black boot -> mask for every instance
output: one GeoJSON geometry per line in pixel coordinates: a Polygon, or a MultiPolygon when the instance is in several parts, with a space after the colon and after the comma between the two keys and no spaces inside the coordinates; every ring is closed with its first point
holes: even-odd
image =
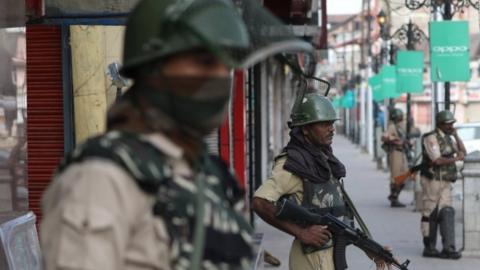
{"type": "Polygon", "coordinates": [[[402,204],[402,203],[397,200],[399,199],[394,199],[390,201],[392,202],[391,203],[390,206],[394,208],[398,208],[405,207],[405,204],[402,204]]]}
{"type": "Polygon", "coordinates": [[[441,253],[440,254],[440,258],[449,259],[460,259],[461,257],[461,253],[455,250],[455,247],[452,247],[448,249],[443,249],[441,253]]]}
{"type": "Polygon", "coordinates": [[[403,187],[403,185],[399,187],[394,184],[391,184],[390,187],[390,194],[387,198],[391,201],[390,206],[396,208],[401,207],[405,207],[405,205],[399,202],[398,197],[403,187]]]}
{"type": "Polygon", "coordinates": [[[424,237],[423,240],[424,245],[424,249],[422,255],[424,257],[436,257],[436,258],[440,257],[440,253],[435,247],[435,245],[432,240],[428,237],[424,237]]]}

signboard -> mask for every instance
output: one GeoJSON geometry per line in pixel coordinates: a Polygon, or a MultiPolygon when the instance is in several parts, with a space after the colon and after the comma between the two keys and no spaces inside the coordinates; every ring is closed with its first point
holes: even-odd
{"type": "Polygon", "coordinates": [[[398,51],[396,59],[397,73],[397,92],[402,93],[420,93],[424,91],[423,84],[423,65],[424,61],[423,52],[419,51],[398,51]]]}
{"type": "Polygon", "coordinates": [[[347,108],[349,109],[354,107],[356,103],[354,91],[352,90],[347,90],[343,96],[341,101],[342,103],[342,107],[347,108]]]}
{"type": "Polygon", "coordinates": [[[468,23],[467,21],[443,21],[439,22],[429,22],[430,41],[431,63],[431,80],[435,82],[460,81],[470,81],[469,54],[470,49],[468,23]]]}
{"type": "Polygon", "coordinates": [[[382,90],[382,80],[381,75],[378,74],[374,76],[369,78],[368,82],[370,86],[372,89],[373,99],[376,101],[380,101],[384,99],[383,93],[382,90]]]}
{"type": "Polygon", "coordinates": [[[392,65],[387,65],[382,68],[381,72],[382,82],[382,86],[383,96],[386,98],[395,98],[400,96],[400,93],[397,92],[397,81],[396,70],[396,66],[392,65]]]}
{"type": "Polygon", "coordinates": [[[85,15],[98,14],[110,14],[127,13],[131,11],[131,10],[139,0],[70,0],[45,0],[45,11],[47,16],[69,15],[76,15],[81,14],[85,15]]]}
{"type": "Polygon", "coordinates": [[[338,108],[341,107],[342,103],[341,105],[341,98],[339,97],[335,97],[332,99],[332,103],[334,107],[334,108],[338,108]]]}

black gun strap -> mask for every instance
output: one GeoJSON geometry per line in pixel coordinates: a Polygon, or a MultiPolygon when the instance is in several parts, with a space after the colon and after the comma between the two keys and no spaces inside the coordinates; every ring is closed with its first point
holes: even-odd
{"type": "Polygon", "coordinates": [[[339,185],[341,189],[345,202],[346,203],[348,208],[351,210],[361,229],[369,239],[372,239],[371,233],[369,231],[365,223],[359,214],[352,201],[349,196],[346,192],[342,183],[338,180],[336,181],[339,181],[339,185]]]}
{"type": "Polygon", "coordinates": [[[346,260],[346,248],[349,243],[349,241],[345,236],[339,235],[335,237],[334,251],[333,249],[334,254],[333,257],[335,270],[344,270],[348,268],[348,266],[346,260]]]}

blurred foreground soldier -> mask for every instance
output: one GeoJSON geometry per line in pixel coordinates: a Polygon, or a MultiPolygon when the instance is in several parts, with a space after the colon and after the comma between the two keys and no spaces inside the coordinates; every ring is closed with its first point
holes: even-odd
{"type": "Polygon", "coordinates": [[[383,145],[383,149],[387,152],[387,156],[390,169],[390,194],[388,197],[391,207],[405,207],[405,205],[399,202],[398,197],[403,188],[404,185],[400,186],[395,185],[394,177],[406,172],[408,170],[408,166],[405,149],[406,145],[404,144],[408,143],[403,120],[403,112],[399,109],[393,109],[390,114],[390,122],[387,129],[382,137],[383,145]]]}
{"type": "Polygon", "coordinates": [[[451,112],[445,110],[436,114],[436,129],[428,133],[424,134],[422,141],[422,148],[423,162],[428,165],[421,172],[421,180],[423,192],[423,207],[421,224],[424,246],[423,256],[428,257],[438,257],[450,259],[459,259],[462,255],[455,249],[455,238],[454,219],[455,211],[452,205],[452,183],[456,181],[457,177],[457,168],[455,163],[464,159],[466,152],[464,145],[453,125],[456,120],[451,112]],[[437,228],[440,227],[440,232],[442,239],[443,249],[440,253],[436,248],[437,228]]]}
{"type": "Polygon", "coordinates": [[[133,79],[135,83],[108,113],[108,133],[86,141],[68,156],[58,170],[43,199],[44,218],[41,225],[41,240],[46,270],[57,269],[100,269],[104,270],[131,269],[251,269],[250,227],[241,214],[243,193],[225,165],[218,159],[208,155],[202,139],[222,123],[231,93],[233,68],[246,66],[281,50],[310,50],[310,44],[288,37],[262,35],[251,31],[271,27],[281,30],[276,20],[253,1],[237,2],[242,11],[242,17],[230,0],[144,0],[139,3],[130,16],[125,34],[123,75],[133,79]],[[256,25],[256,19],[271,25],[256,25]],[[284,41],[280,47],[275,46],[274,41],[284,41]]]}
{"type": "MultiPolygon", "coordinates": [[[[290,140],[283,153],[276,157],[272,174],[255,193],[252,204],[255,212],[265,221],[275,227],[295,237],[289,254],[289,270],[341,270],[346,269],[346,261],[334,261],[334,253],[341,253],[345,251],[346,243],[336,242],[337,237],[330,232],[327,226],[317,225],[303,226],[292,221],[277,218],[275,203],[285,196],[289,196],[299,204],[318,213],[329,213],[349,223],[353,220],[349,219],[350,212],[344,200],[339,179],[345,176],[345,167],[334,155],[331,146],[335,130],[334,123],[338,119],[332,103],[322,95],[311,93],[305,95],[298,106],[293,107],[290,140]]],[[[383,262],[377,260],[377,265],[384,268],[383,262]]]]}

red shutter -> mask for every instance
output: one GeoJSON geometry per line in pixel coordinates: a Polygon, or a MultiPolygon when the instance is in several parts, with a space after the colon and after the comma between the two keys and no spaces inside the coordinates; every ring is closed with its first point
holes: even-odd
{"type": "Polygon", "coordinates": [[[37,221],[41,220],[40,204],[42,195],[51,178],[53,172],[64,154],[63,96],[62,79],[62,65],[61,28],[57,26],[50,26],[36,25],[27,27],[26,35],[27,40],[27,121],[28,185],[29,208],[37,215],[37,221]]]}
{"type": "Polygon", "coordinates": [[[230,125],[230,117],[228,114],[222,126],[219,129],[219,154],[222,159],[228,164],[230,164],[230,133],[229,129],[230,125]]]}
{"type": "Polygon", "coordinates": [[[235,72],[234,82],[233,103],[233,144],[234,158],[233,162],[235,173],[238,178],[239,184],[242,188],[246,188],[246,136],[245,105],[245,72],[239,70],[235,72]]]}

